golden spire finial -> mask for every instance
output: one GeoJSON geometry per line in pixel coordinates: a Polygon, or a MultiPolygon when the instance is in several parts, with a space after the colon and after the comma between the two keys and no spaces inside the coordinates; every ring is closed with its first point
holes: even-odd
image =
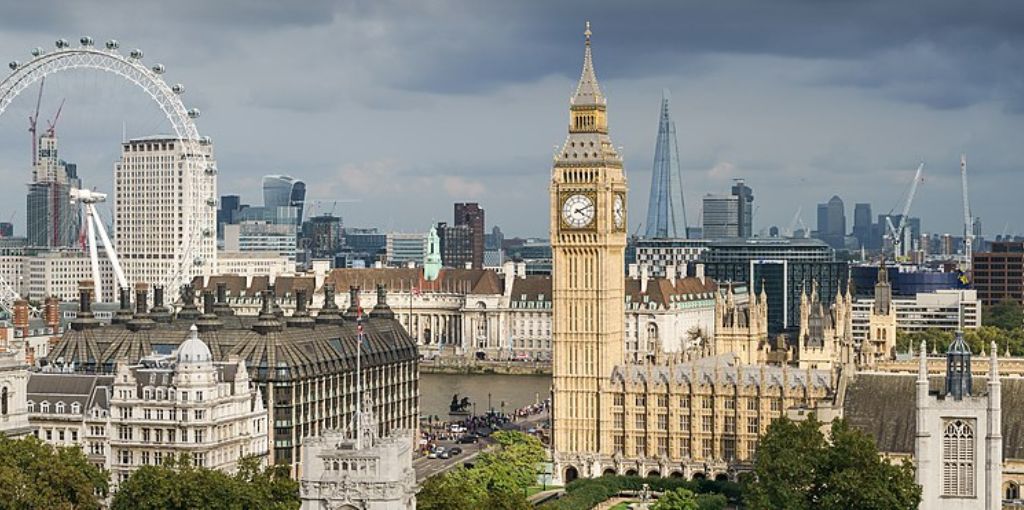
{"type": "Polygon", "coordinates": [[[589,47],[590,41],[590,37],[592,33],[590,29],[590,22],[586,20],[586,28],[584,33],[585,37],[585,42],[589,47]]]}

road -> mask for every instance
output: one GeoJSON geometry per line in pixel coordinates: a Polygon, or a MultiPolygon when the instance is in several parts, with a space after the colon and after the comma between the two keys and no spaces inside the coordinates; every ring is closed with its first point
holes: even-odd
{"type": "MultiPolygon", "coordinates": [[[[463,452],[449,459],[431,459],[424,456],[418,456],[414,458],[412,463],[416,473],[417,483],[421,483],[428,477],[462,466],[465,462],[470,462],[489,447],[495,444],[494,439],[488,438],[480,438],[479,442],[474,444],[457,444],[453,441],[437,441],[438,445],[443,446],[446,450],[454,446],[461,448],[463,452]]],[[[525,431],[547,421],[548,417],[546,411],[509,424],[508,429],[525,431]]]]}

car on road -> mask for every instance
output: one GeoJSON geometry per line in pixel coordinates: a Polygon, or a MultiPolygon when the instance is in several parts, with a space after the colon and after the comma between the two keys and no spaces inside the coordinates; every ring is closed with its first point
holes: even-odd
{"type": "Polygon", "coordinates": [[[470,434],[462,436],[457,440],[457,443],[462,444],[466,444],[477,443],[479,439],[476,435],[470,434]]]}
{"type": "Polygon", "coordinates": [[[438,453],[435,451],[431,451],[427,456],[428,459],[437,459],[438,457],[438,453]]]}
{"type": "Polygon", "coordinates": [[[467,429],[462,425],[458,424],[452,424],[450,427],[450,431],[453,433],[462,433],[466,432],[467,429]]]}
{"type": "Polygon", "coordinates": [[[450,452],[448,451],[442,451],[438,456],[438,458],[443,459],[447,459],[451,458],[450,452]]]}
{"type": "Polygon", "coordinates": [[[462,453],[462,449],[458,447],[452,447],[447,450],[447,451],[450,455],[454,456],[462,453]]]}

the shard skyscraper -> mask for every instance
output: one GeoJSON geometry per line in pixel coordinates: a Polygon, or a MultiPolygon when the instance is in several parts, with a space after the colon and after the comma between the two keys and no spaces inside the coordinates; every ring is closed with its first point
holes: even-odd
{"type": "Polygon", "coordinates": [[[669,102],[669,94],[666,89],[663,93],[653,167],[645,234],[646,238],[687,238],[686,218],[675,124],[670,115],[669,102]]]}

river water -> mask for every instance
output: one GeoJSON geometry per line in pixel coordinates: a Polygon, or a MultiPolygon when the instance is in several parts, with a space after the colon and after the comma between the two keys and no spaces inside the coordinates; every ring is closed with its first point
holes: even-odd
{"type": "Polygon", "coordinates": [[[550,395],[551,377],[543,375],[470,375],[420,374],[420,412],[423,417],[436,416],[443,420],[448,420],[449,405],[454,394],[458,394],[460,400],[464,397],[469,397],[471,402],[476,403],[476,413],[483,414],[488,408],[488,396],[494,410],[501,411],[503,402],[505,412],[547,399],[550,395]]]}

